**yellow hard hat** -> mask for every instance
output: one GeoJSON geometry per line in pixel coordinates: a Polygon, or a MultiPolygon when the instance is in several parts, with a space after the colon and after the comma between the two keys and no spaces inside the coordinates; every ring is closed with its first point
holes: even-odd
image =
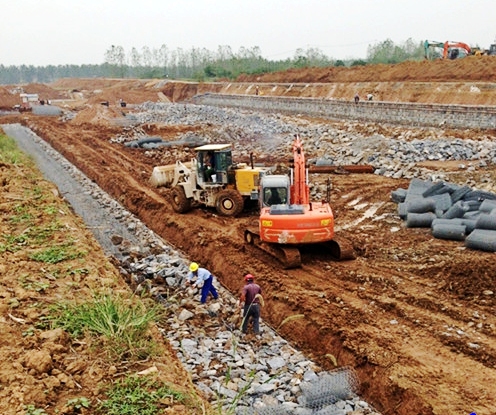
{"type": "Polygon", "coordinates": [[[197,271],[199,267],[198,263],[194,262],[192,262],[189,267],[190,271],[193,272],[197,271]]]}

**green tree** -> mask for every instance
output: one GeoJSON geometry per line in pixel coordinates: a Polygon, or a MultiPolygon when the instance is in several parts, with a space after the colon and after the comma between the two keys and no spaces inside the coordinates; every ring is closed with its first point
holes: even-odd
{"type": "Polygon", "coordinates": [[[118,46],[112,45],[110,49],[105,52],[105,62],[109,64],[115,71],[115,76],[118,76],[124,79],[125,75],[125,58],[126,60],[125,52],[122,46],[118,46]]]}

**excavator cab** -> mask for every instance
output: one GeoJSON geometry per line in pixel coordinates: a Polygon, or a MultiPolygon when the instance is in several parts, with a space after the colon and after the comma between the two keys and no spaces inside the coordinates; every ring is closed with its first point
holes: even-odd
{"type": "Polygon", "coordinates": [[[274,205],[289,204],[289,193],[290,183],[288,175],[267,175],[262,177],[261,183],[261,187],[260,192],[262,197],[260,199],[261,207],[269,207],[274,205]]]}

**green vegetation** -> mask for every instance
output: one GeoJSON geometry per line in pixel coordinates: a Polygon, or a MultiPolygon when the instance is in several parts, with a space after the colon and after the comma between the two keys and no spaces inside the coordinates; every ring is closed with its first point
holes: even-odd
{"type": "Polygon", "coordinates": [[[107,392],[108,399],[102,402],[98,408],[101,413],[107,415],[154,415],[159,414],[164,407],[172,405],[174,402],[181,403],[185,401],[185,396],[180,393],[173,390],[166,384],[156,381],[148,377],[142,377],[130,376],[116,382],[112,386],[107,392]]]}
{"type": "Polygon", "coordinates": [[[47,413],[44,409],[38,408],[37,408],[33,405],[29,404],[31,405],[25,405],[24,408],[25,411],[25,415],[47,415],[47,413]]]}
{"type": "Polygon", "coordinates": [[[85,397],[77,397],[79,398],[75,398],[68,400],[66,406],[79,413],[81,409],[85,408],[86,409],[90,408],[91,404],[91,402],[85,397]]]}
{"type": "Polygon", "coordinates": [[[2,130],[0,128],[0,162],[16,165],[20,164],[24,164],[28,159],[26,155],[19,150],[14,140],[13,139],[2,134],[2,130]]]}
{"type": "Polygon", "coordinates": [[[46,282],[40,281],[36,281],[28,276],[22,276],[20,277],[19,278],[20,284],[24,289],[33,291],[40,292],[44,291],[50,287],[50,284],[46,282]]]}
{"type": "Polygon", "coordinates": [[[337,60],[327,56],[317,48],[296,49],[293,57],[280,60],[270,60],[263,57],[259,47],[246,48],[242,46],[236,53],[227,45],[219,46],[216,51],[195,47],[188,50],[181,49],[171,50],[164,43],[159,49],[151,49],[145,45],[140,51],[134,47],[126,53],[122,46],[113,45],[105,52],[104,63],[97,65],[65,65],[40,67],[28,66],[4,66],[0,64],[0,84],[14,84],[34,82],[48,83],[64,77],[68,78],[97,77],[186,79],[199,81],[225,79],[233,80],[242,74],[254,75],[282,71],[295,68],[341,66],[352,66],[382,63],[397,63],[407,60],[421,60],[424,56],[423,42],[410,39],[401,44],[395,44],[392,40],[388,39],[378,43],[369,45],[366,58],[355,57],[347,60],[337,60]]]}
{"type": "Polygon", "coordinates": [[[74,248],[71,244],[66,244],[59,246],[51,246],[38,252],[29,255],[29,258],[39,262],[54,264],[64,261],[78,258],[83,257],[85,253],[77,251],[74,248]]]}
{"type": "Polygon", "coordinates": [[[62,328],[75,338],[88,334],[96,338],[102,336],[108,350],[113,357],[122,358],[145,358],[155,353],[155,345],[146,335],[149,326],[160,318],[162,309],[156,304],[145,307],[142,302],[124,298],[120,296],[100,295],[95,295],[92,300],[79,304],[69,303],[54,305],[50,326],[62,328]]]}

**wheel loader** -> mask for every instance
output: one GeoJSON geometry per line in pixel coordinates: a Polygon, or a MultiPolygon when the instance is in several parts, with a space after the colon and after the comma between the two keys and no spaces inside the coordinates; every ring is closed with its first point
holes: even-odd
{"type": "Polygon", "coordinates": [[[285,269],[301,267],[301,257],[300,250],[303,246],[312,248],[319,244],[332,257],[339,260],[355,259],[355,252],[351,244],[344,239],[335,235],[333,212],[328,201],[330,197],[330,185],[328,186],[327,199],[321,202],[310,201],[310,193],[308,183],[308,171],[305,164],[305,158],[301,140],[297,134],[293,143],[294,167],[289,175],[266,175],[261,178],[260,187],[260,213],[257,227],[252,227],[245,230],[244,238],[247,243],[258,247],[267,252],[279,260],[285,269]]]}
{"type": "Polygon", "coordinates": [[[197,156],[189,162],[184,163],[178,160],[175,164],[164,166],[155,166],[150,179],[151,184],[155,186],[165,186],[171,188],[171,205],[175,212],[186,213],[196,206],[214,207],[219,214],[225,216],[237,216],[242,212],[246,200],[258,200],[258,188],[261,177],[270,173],[270,168],[254,166],[252,157],[250,164],[233,162],[231,144],[209,144],[194,148],[197,156]]]}

